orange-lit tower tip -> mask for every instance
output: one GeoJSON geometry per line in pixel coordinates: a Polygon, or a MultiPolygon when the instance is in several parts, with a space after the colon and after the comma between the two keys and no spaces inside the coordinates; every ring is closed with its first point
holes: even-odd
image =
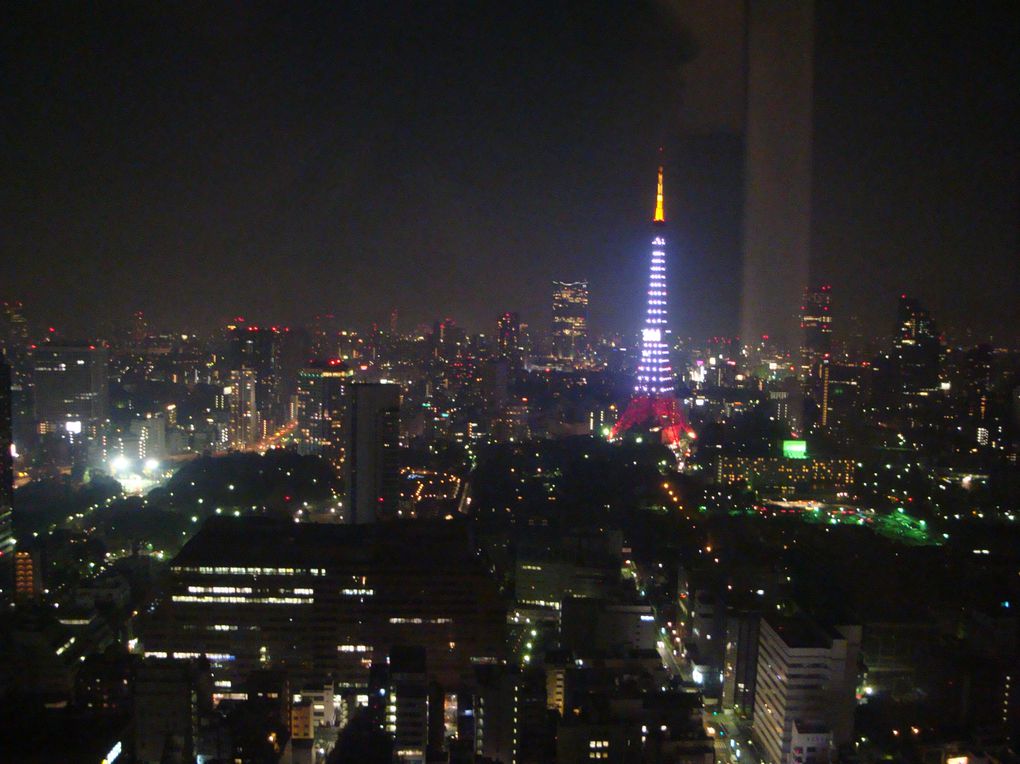
{"type": "Polygon", "coordinates": [[[656,207],[653,222],[660,223],[665,223],[664,210],[663,177],[663,168],[661,165],[658,170],[658,180],[656,198],[656,207]]]}

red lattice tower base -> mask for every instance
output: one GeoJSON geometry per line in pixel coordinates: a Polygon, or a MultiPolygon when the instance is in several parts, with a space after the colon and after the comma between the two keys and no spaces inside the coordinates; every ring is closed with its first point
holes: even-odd
{"type": "Polygon", "coordinates": [[[615,439],[634,427],[646,427],[651,430],[658,429],[662,443],[668,447],[675,448],[680,446],[681,439],[688,435],[689,427],[686,417],[676,397],[668,396],[636,395],[630,402],[623,414],[612,429],[611,438],[615,439]]]}

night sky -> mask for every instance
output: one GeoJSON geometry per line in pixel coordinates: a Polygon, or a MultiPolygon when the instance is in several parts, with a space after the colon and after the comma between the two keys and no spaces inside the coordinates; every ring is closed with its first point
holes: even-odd
{"type": "MultiPolygon", "coordinates": [[[[448,315],[475,330],[490,330],[497,311],[519,310],[526,322],[547,325],[551,278],[590,278],[595,329],[632,331],[638,325],[659,144],[667,148],[667,215],[673,222],[673,328],[683,335],[732,334],[739,324],[742,105],[741,4],[678,0],[674,3],[190,3],[19,3],[9,8],[1,35],[3,136],[0,298],[24,299],[30,318],[82,334],[100,332],[141,308],[159,325],[206,330],[238,313],[259,321],[301,322],[324,310],[362,327],[399,309],[402,328],[448,315]]],[[[1010,3],[874,3],[819,2],[816,36],[816,171],[813,274],[834,285],[837,333],[843,316],[855,312],[872,332],[890,331],[896,297],[903,290],[919,295],[954,338],[1011,342],[1020,337],[1020,120],[1020,27],[1010,3]]]]}

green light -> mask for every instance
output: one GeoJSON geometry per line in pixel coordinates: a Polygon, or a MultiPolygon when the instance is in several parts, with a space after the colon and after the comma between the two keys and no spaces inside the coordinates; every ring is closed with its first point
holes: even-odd
{"type": "Polygon", "coordinates": [[[806,441],[802,440],[784,440],[782,443],[782,453],[785,458],[794,459],[804,459],[808,458],[806,441]]]}

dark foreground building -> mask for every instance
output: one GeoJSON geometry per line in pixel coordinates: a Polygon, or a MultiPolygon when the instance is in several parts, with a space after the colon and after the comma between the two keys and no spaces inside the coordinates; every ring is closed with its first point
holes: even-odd
{"type": "Polygon", "coordinates": [[[393,645],[419,645],[426,648],[430,679],[450,687],[472,679],[474,666],[503,659],[507,615],[498,587],[482,557],[475,550],[466,526],[458,522],[413,521],[363,525],[298,524],[264,518],[214,518],[189,542],[173,562],[164,596],[142,630],[146,656],[188,658],[207,655],[218,692],[227,695],[241,687],[253,670],[264,668],[287,669],[294,686],[313,686],[330,680],[346,686],[367,686],[371,661],[384,661],[393,645]]]}

